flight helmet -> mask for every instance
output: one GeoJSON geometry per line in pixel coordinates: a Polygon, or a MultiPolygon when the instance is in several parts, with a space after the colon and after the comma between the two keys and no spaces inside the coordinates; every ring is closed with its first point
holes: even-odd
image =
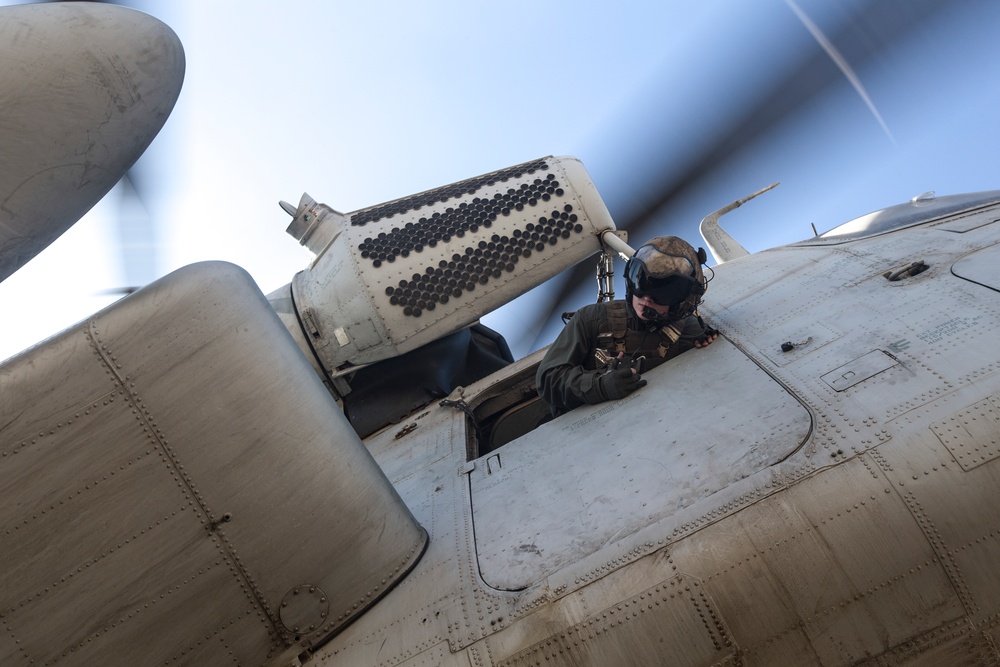
{"type": "Polygon", "coordinates": [[[659,305],[671,306],[667,314],[661,316],[650,308],[643,314],[646,319],[662,323],[675,321],[694,312],[708,287],[701,266],[708,260],[704,249],[695,250],[692,246],[680,238],[672,236],[664,236],[651,239],[641,246],[625,266],[626,293],[628,306],[632,308],[632,296],[648,296],[659,305]]]}

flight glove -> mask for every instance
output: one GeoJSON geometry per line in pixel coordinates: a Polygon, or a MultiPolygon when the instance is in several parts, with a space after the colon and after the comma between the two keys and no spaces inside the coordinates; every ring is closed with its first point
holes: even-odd
{"type": "Polygon", "coordinates": [[[700,345],[704,345],[711,338],[718,335],[720,332],[716,329],[706,324],[700,315],[698,315],[697,320],[703,330],[701,334],[695,337],[694,341],[700,345]]]}
{"type": "Polygon", "coordinates": [[[601,394],[606,400],[617,400],[625,397],[637,389],[646,385],[647,381],[642,379],[638,373],[633,373],[632,368],[628,366],[611,368],[611,369],[598,377],[598,387],[601,394]]]}

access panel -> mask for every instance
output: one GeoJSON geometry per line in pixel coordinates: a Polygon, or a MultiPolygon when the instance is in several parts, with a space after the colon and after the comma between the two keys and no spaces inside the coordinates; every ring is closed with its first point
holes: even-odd
{"type": "Polygon", "coordinates": [[[806,408],[734,345],[720,337],[711,347],[685,353],[643,375],[649,384],[623,400],[578,408],[530,432],[476,461],[470,476],[477,551],[481,574],[487,583],[499,589],[518,590],[583,557],[790,455],[806,440],[812,421],[806,408]]]}

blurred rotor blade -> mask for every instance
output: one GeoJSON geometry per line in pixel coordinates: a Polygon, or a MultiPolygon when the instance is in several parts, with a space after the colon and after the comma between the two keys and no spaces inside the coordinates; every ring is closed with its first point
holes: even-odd
{"type": "Polygon", "coordinates": [[[179,40],[172,30],[157,19],[129,8],[95,3],[53,3],[0,8],[0,148],[0,281],[18,269],[76,222],[117,183],[148,146],[166,120],[178,97],[184,73],[184,54],[179,40]]]}
{"type": "Polygon", "coordinates": [[[123,293],[130,293],[154,280],[159,276],[158,257],[158,245],[153,221],[136,186],[140,182],[135,175],[137,170],[133,169],[121,180],[116,188],[119,192],[119,213],[116,228],[125,284],[120,290],[123,293]]]}
{"type": "MultiPolygon", "coordinates": [[[[823,36],[840,46],[834,59],[828,47],[814,41],[810,50],[792,67],[762,80],[763,87],[739,104],[731,106],[731,111],[709,135],[711,139],[694,151],[680,155],[658,146],[654,154],[646,152],[651,137],[668,135],[672,127],[643,127],[641,136],[631,137],[632,144],[620,147],[635,154],[634,159],[624,159],[620,162],[636,166],[629,178],[628,190],[601,189],[618,229],[626,230],[634,248],[655,235],[675,234],[698,246],[697,228],[699,219],[664,221],[664,212],[688,191],[692,191],[718,173],[730,159],[744,151],[755,150],[779,127],[809,107],[809,103],[835,86],[851,86],[850,91],[871,107],[857,81],[850,80],[850,66],[845,72],[845,63],[853,63],[854,68],[881,55],[885,50],[952,6],[945,0],[915,0],[904,5],[876,2],[863,3],[841,28],[823,36]]],[[[552,342],[552,331],[560,326],[560,313],[578,308],[580,285],[593,285],[594,266],[584,261],[548,283],[532,309],[542,322],[527,322],[526,330],[538,332],[529,347],[531,351],[552,342]]],[[[679,122],[676,116],[663,115],[663,122],[684,129],[702,121],[697,115],[705,113],[695,103],[690,116],[679,122]]],[[[795,29],[809,32],[801,22],[801,14],[789,9],[796,21],[795,29]]],[[[781,174],[766,174],[761,179],[779,180],[781,174]]],[[[744,72],[734,69],[728,76],[744,76],[744,72]]],[[[890,134],[876,110],[875,118],[890,134]]],[[[650,104],[661,98],[653,93],[650,104]]],[[[747,193],[734,192],[733,199],[747,193]]]]}

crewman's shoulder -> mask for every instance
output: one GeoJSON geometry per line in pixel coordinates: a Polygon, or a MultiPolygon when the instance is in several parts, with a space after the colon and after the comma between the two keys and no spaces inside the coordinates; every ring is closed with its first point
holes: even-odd
{"type": "Polygon", "coordinates": [[[616,301],[606,302],[587,304],[576,311],[575,317],[583,321],[602,321],[609,319],[609,314],[618,310],[620,305],[624,311],[624,302],[616,301]]]}

